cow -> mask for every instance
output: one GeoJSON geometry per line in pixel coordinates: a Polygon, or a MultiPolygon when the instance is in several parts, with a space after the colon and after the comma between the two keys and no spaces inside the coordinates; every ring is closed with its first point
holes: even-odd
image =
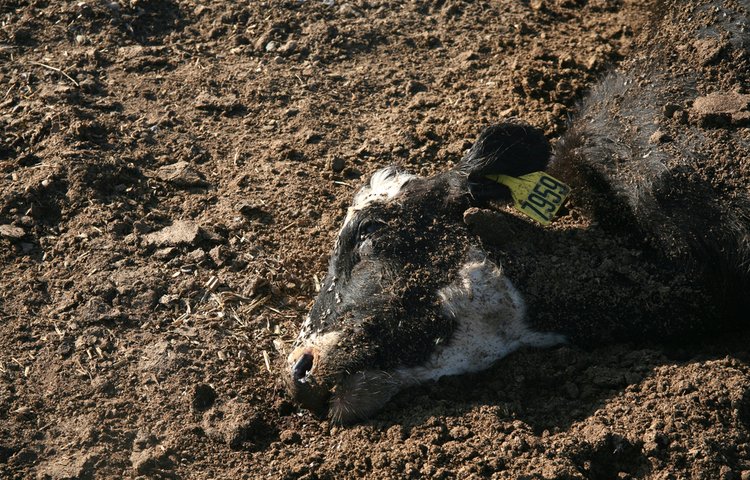
{"type": "Polygon", "coordinates": [[[512,118],[486,128],[455,167],[430,177],[417,176],[394,166],[379,169],[355,195],[338,234],[325,280],[297,338],[283,359],[284,380],[290,395],[311,410],[342,424],[368,418],[402,388],[441,377],[486,369],[501,358],[522,347],[550,347],[568,342],[583,346],[638,339],[665,339],[743,326],[750,306],[750,94],[750,6],[746,1],[699,0],[667,2],[638,54],[594,86],[564,135],[552,146],[539,129],[512,118]]]}

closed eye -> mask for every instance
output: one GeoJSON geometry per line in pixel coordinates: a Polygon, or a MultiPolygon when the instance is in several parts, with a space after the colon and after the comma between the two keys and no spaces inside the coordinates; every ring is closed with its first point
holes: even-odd
{"type": "Polygon", "coordinates": [[[385,226],[384,222],[377,220],[365,220],[359,225],[357,238],[359,242],[361,242],[372,236],[376,232],[385,226]]]}

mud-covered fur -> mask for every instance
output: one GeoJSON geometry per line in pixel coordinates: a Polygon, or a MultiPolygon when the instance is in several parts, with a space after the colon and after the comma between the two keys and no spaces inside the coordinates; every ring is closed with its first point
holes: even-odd
{"type": "Polygon", "coordinates": [[[568,341],[591,345],[623,339],[658,338],[734,326],[746,321],[750,281],[750,194],[746,185],[704,174],[715,169],[747,168],[750,146],[746,132],[734,126],[723,130],[721,138],[689,121],[667,143],[652,141],[666,103],[689,105],[700,92],[698,78],[721,68],[747,82],[750,34],[748,2],[699,0],[688,2],[664,2],[665,21],[683,26],[679,38],[666,37],[658,27],[641,55],[595,87],[568,132],[558,143],[550,171],[573,186],[570,203],[591,217],[589,228],[570,229],[544,228],[507,210],[493,209],[493,202],[508,202],[508,190],[484,178],[489,174],[521,175],[546,168],[552,152],[541,131],[515,120],[486,128],[456,168],[426,179],[389,167],[377,172],[355,196],[336,241],[326,280],[285,361],[287,390],[308,408],[327,414],[337,423],[369,417],[404,386],[444,376],[483,369],[522,346],[546,347],[568,341]],[[671,49],[702,37],[727,40],[720,66],[701,72],[680,69],[681,55],[693,55],[690,49],[671,49]]]}

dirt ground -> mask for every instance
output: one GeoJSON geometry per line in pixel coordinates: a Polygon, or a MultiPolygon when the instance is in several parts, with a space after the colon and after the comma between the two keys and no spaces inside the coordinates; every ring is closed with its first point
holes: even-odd
{"type": "Polygon", "coordinates": [[[0,478],[299,478],[750,479],[750,353],[747,333],[685,345],[614,345],[588,351],[571,347],[515,353],[484,373],[449,379],[401,392],[375,419],[341,428],[299,409],[286,398],[279,377],[274,343],[293,339],[324,274],[329,250],[354,189],[375,169],[393,162],[425,175],[453,165],[483,126],[514,114],[558,137],[588,87],[629,54],[645,18],[644,2],[625,0],[436,1],[335,1],[214,2],[138,0],[61,2],[2,0],[0,6],[0,478]]]}

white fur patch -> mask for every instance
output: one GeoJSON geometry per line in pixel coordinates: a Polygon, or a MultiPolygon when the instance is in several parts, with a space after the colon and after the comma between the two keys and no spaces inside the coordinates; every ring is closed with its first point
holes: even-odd
{"type": "Polygon", "coordinates": [[[373,174],[368,185],[363,186],[354,196],[352,204],[348,209],[344,225],[348,223],[356,212],[363,209],[369,205],[376,202],[386,202],[396,196],[407,182],[416,177],[415,175],[400,171],[394,166],[390,166],[379,170],[373,174]]]}
{"type": "Polygon", "coordinates": [[[499,267],[475,250],[470,253],[468,262],[460,269],[460,279],[439,291],[444,314],[457,318],[457,327],[449,341],[444,345],[440,345],[426,363],[417,367],[401,369],[395,373],[407,384],[433,380],[446,375],[454,375],[486,369],[499,359],[524,346],[547,347],[566,342],[561,334],[538,332],[529,329],[525,321],[525,304],[521,296],[499,267]]]}

